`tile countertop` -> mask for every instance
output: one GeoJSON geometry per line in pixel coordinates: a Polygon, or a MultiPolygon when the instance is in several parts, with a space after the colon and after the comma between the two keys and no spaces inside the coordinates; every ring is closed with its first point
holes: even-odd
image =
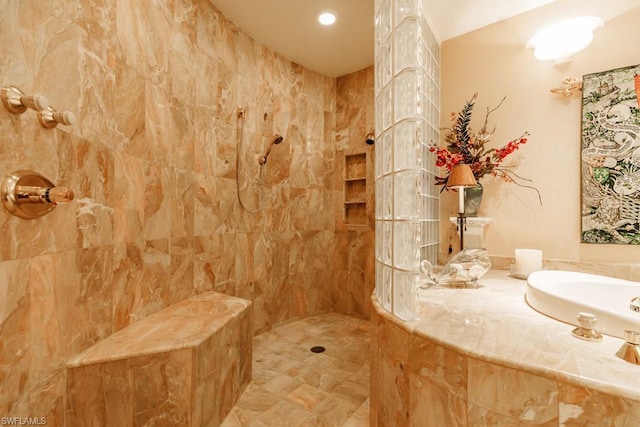
{"type": "Polygon", "coordinates": [[[393,317],[394,321],[412,332],[467,356],[493,363],[612,394],[640,401],[640,366],[620,360],[615,354],[625,341],[621,339],[605,336],[602,342],[588,342],[573,337],[571,332],[575,327],[547,317],[531,309],[525,301],[526,281],[512,278],[506,270],[492,270],[479,280],[480,287],[476,289],[443,289],[422,291],[418,305],[420,320],[403,322],[385,312],[376,304],[379,313],[387,318],[393,317]]]}

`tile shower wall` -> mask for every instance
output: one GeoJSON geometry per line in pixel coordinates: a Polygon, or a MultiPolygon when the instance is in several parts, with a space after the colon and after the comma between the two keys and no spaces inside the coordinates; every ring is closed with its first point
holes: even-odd
{"type": "Polygon", "coordinates": [[[374,68],[370,67],[337,79],[336,102],[336,177],[335,185],[336,191],[335,203],[336,232],[336,252],[334,268],[335,278],[332,282],[331,301],[334,311],[368,319],[370,312],[370,297],[375,285],[374,252],[374,188],[373,165],[376,146],[365,144],[366,136],[374,127],[374,68]],[[360,155],[364,153],[366,157],[365,219],[363,224],[356,225],[346,224],[344,204],[345,155],[360,155]]]}
{"type": "Polygon", "coordinates": [[[438,190],[434,183],[435,161],[428,149],[430,142],[438,140],[440,94],[439,71],[440,47],[426,20],[426,15],[419,0],[376,0],[375,82],[377,150],[375,162],[376,192],[375,220],[376,224],[376,295],[385,309],[404,319],[414,317],[414,290],[418,282],[420,260],[436,263],[439,241],[438,218],[439,207],[438,190]]]}
{"type": "MultiPolygon", "coordinates": [[[[283,320],[331,310],[331,283],[336,244],[335,198],[341,198],[335,179],[336,80],[309,71],[287,61],[263,47],[238,30],[206,0],[156,1],[20,0],[0,3],[0,83],[44,94],[57,109],[74,111],[79,124],[47,131],[38,125],[34,111],[15,116],[0,107],[0,174],[28,168],[76,191],[75,201],[40,219],[25,221],[0,211],[0,383],[0,416],[46,416],[49,425],[62,425],[66,359],[131,323],[191,295],[213,290],[253,300],[256,332],[283,320]],[[264,173],[264,212],[251,215],[240,208],[236,195],[236,175],[244,202],[253,209],[259,202],[257,155],[263,152],[275,132],[284,135],[284,143],[274,147],[264,173]],[[237,168],[238,130],[242,123],[244,140],[239,173],[237,168]],[[246,107],[245,121],[237,118],[237,106],[246,107]]],[[[347,311],[359,311],[360,300],[345,305],[347,311]]]]}

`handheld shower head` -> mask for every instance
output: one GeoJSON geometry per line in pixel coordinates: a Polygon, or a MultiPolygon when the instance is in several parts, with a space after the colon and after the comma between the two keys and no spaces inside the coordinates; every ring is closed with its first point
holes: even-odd
{"type": "Polygon", "coordinates": [[[260,157],[259,159],[259,163],[260,165],[264,165],[267,161],[269,155],[274,145],[278,145],[278,144],[282,143],[284,138],[279,134],[275,134],[264,155],[264,156],[260,157]]]}

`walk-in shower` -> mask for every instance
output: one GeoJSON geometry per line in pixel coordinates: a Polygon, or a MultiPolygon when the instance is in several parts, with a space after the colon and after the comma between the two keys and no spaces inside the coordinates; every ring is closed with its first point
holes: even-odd
{"type": "Polygon", "coordinates": [[[259,199],[257,208],[253,210],[246,207],[242,199],[240,188],[240,166],[243,141],[243,136],[245,113],[245,108],[238,108],[237,114],[238,124],[238,146],[236,160],[237,175],[236,179],[238,200],[243,209],[251,213],[257,213],[261,211],[263,203],[264,190],[263,179],[264,167],[272,150],[274,145],[278,145],[284,141],[283,135],[275,134],[272,138],[264,154],[257,159],[260,167],[258,181],[260,189],[259,199]]]}

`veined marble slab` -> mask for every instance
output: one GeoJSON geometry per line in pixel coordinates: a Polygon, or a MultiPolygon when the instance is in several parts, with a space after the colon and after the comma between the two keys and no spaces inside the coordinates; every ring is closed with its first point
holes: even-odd
{"type": "Polygon", "coordinates": [[[195,347],[199,345],[214,334],[233,319],[250,305],[250,301],[225,295],[215,292],[207,292],[168,307],[141,320],[115,333],[79,354],[71,358],[67,363],[67,367],[75,367],[176,350],[195,347]]]}

